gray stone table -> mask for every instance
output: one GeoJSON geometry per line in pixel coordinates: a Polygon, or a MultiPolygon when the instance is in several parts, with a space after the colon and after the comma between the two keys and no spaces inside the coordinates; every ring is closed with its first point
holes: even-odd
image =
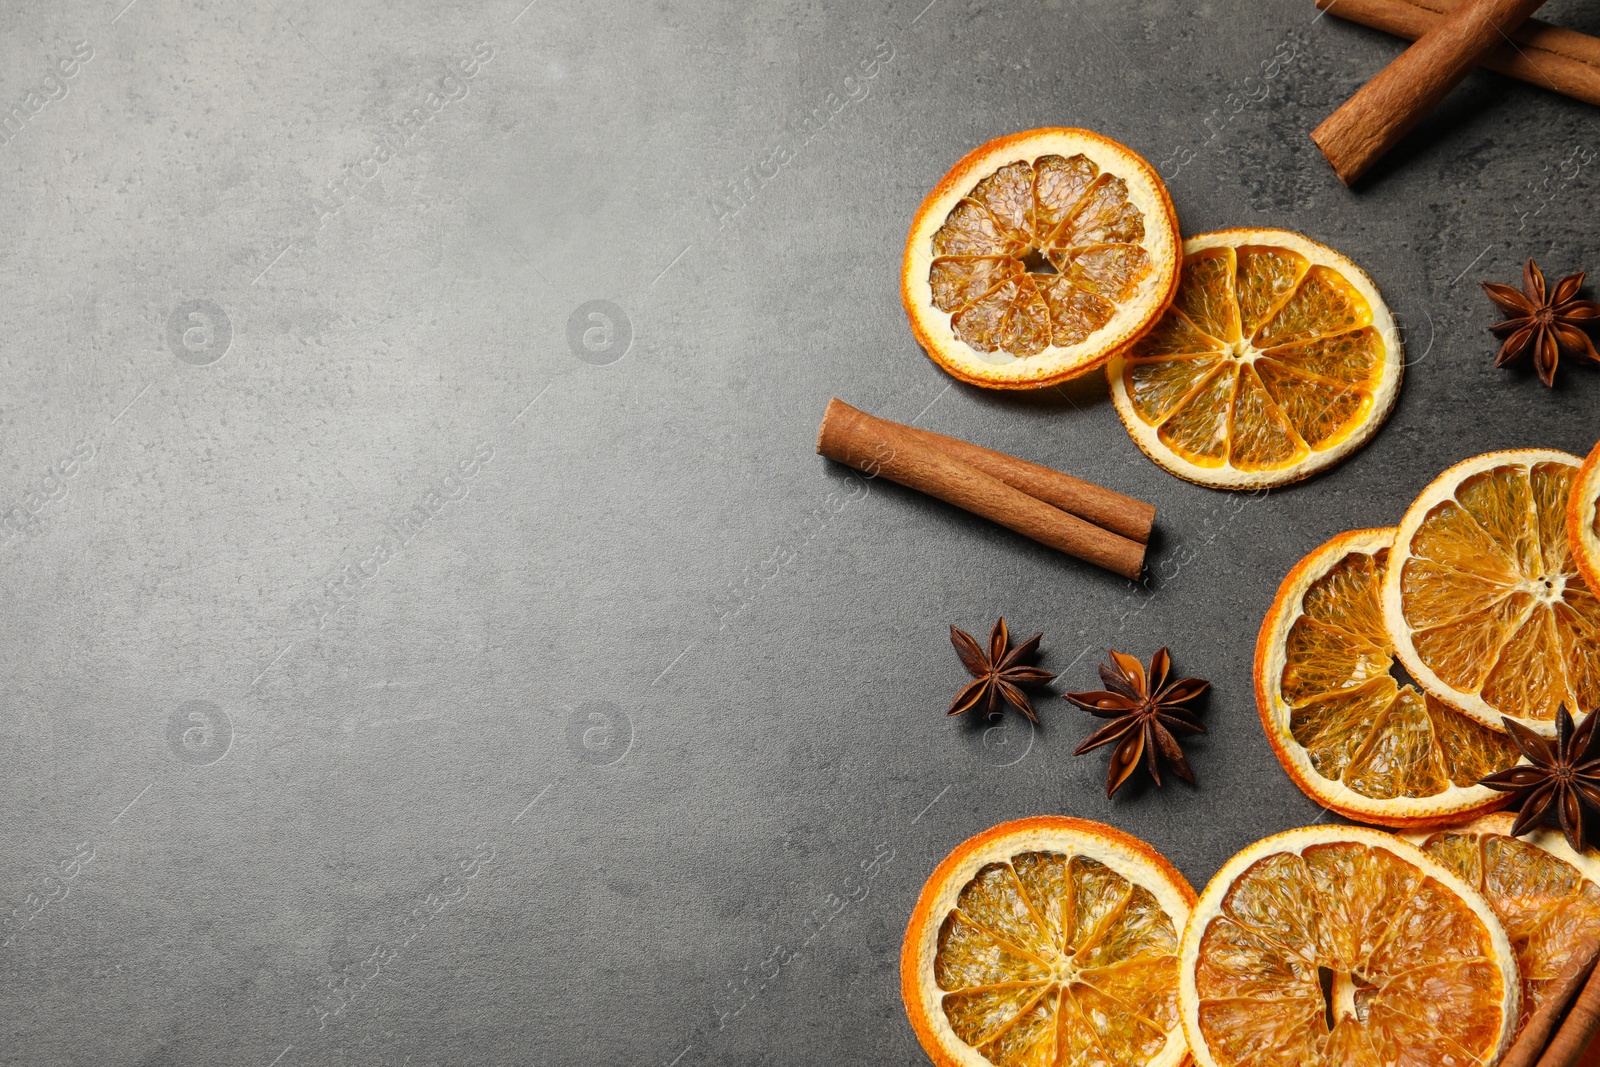
{"type": "MultiPolygon", "coordinates": [[[[1514,280],[1529,253],[1555,273],[1597,266],[1600,116],[1591,108],[1486,74],[1473,75],[1355,194],[1339,186],[1305,134],[1402,46],[1294,0],[1231,4],[878,0],[850,3],[204,0],[17,0],[0,11],[0,293],[0,917],[0,1063],[23,1065],[701,1065],[924,1063],[899,1002],[896,956],[911,901],[936,860],[967,835],[1009,817],[1059,811],[1107,820],[1156,844],[1198,885],[1254,838],[1325,817],[1283,775],[1259,729],[1248,675],[1256,628],[1281,575],[1337,530],[1389,524],[1434,473],[1474,452],[1530,444],[1585,451],[1600,433],[1597,370],[1570,366],[1552,391],[1525,371],[1496,371],[1480,277],[1514,280]],[[1130,144],[1164,170],[1187,233],[1240,224],[1291,227],[1336,246],[1368,269],[1404,323],[1410,361],[1397,411],[1371,445],[1325,477],[1253,500],[1179,483],[1130,444],[1097,377],[1033,397],[956,386],[917,350],[898,302],[897,271],[910,213],[955,158],[987,138],[1041,125],[1085,125],[1130,144]],[[896,486],[863,483],[811,451],[823,404],[830,397],[1069,470],[1158,504],[1160,536],[1148,587],[1103,574],[896,486]],[[1044,664],[1081,689],[1108,645],[1143,655],[1168,644],[1180,671],[1213,679],[1208,734],[1191,747],[1199,784],[1103,795],[1104,754],[1072,759],[1089,718],[1047,695],[1041,728],[952,722],[942,712],[963,678],[946,625],[982,632],[1002,612],[1021,634],[1045,631],[1044,664]]],[[[1567,0],[1549,18],[1600,33],[1600,16],[1567,0]]]]}

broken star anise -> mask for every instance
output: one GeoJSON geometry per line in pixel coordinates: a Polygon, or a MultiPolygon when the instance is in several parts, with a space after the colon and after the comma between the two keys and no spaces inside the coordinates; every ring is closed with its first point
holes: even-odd
{"type": "Polygon", "coordinates": [[[1545,386],[1552,386],[1560,355],[1581,356],[1600,363],[1600,355],[1581,327],[1594,326],[1600,318],[1600,306],[1592,301],[1575,299],[1586,274],[1582,271],[1562,277],[1547,296],[1545,278],[1531,257],[1524,266],[1522,293],[1504,284],[1480,282],[1487,295],[1509,317],[1488,329],[1504,340],[1495,361],[1496,367],[1503,367],[1531,353],[1534,366],[1545,386]]]}
{"type": "Polygon", "coordinates": [[[964,666],[975,678],[955,696],[947,714],[954,715],[980,707],[990,716],[999,715],[1003,709],[1002,701],[1018,709],[1031,721],[1037,723],[1038,719],[1029,699],[1020,686],[1045,683],[1054,679],[1054,674],[1022,662],[1032,657],[1037,649],[1043,633],[1037,634],[1008,652],[1009,636],[1005,621],[1002,616],[992,628],[987,655],[971,635],[952,625],[951,640],[964,666]]]}
{"type": "Polygon", "coordinates": [[[1509,735],[1528,761],[1485,777],[1479,783],[1492,789],[1515,794],[1512,802],[1520,812],[1511,830],[1512,836],[1520,836],[1536,828],[1553,808],[1567,841],[1575,852],[1584,851],[1584,806],[1600,810],[1600,753],[1595,753],[1596,729],[1600,716],[1591,712],[1577,728],[1565,706],[1560,707],[1556,720],[1557,736],[1554,744],[1509,717],[1502,720],[1509,735]]]}
{"type": "Polygon", "coordinates": [[[1192,785],[1195,779],[1175,734],[1191,735],[1206,732],[1189,704],[1208,690],[1209,682],[1194,677],[1167,681],[1171,659],[1165,646],[1153,656],[1148,673],[1137,658],[1110,649],[1111,664],[1098,667],[1107,690],[1063,694],[1065,698],[1097,716],[1113,720],[1090,735],[1074,752],[1076,756],[1118,740],[1109,765],[1106,793],[1109,798],[1126,782],[1143,759],[1156,785],[1162,785],[1160,765],[1164,760],[1175,774],[1192,785]]]}

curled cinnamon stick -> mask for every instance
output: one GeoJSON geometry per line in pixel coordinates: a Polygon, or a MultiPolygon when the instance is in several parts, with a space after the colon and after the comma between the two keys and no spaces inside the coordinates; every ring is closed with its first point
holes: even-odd
{"type": "Polygon", "coordinates": [[[1537,1067],[1572,1067],[1584,1053],[1600,1024],[1600,968],[1594,968],[1553,1038],[1537,1062],[1537,1067]]]}
{"type": "Polygon", "coordinates": [[[1500,1063],[1499,1067],[1536,1067],[1550,1037],[1575,997],[1585,985],[1596,965],[1596,943],[1590,942],[1585,944],[1570,966],[1553,985],[1543,1002],[1529,1019],[1500,1063]]]}
{"type": "MultiPolygon", "coordinates": [[[[1600,39],[1531,18],[1480,60],[1480,66],[1517,79],[1600,107],[1600,39]]],[[[1419,39],[1459,5],[1462,0],[1314,0],[1318,8],[1337,17],[1410,40],[1419,39]]]]}
{"type": "Polygon", "coordinates": [[[1343,183],[1350,186],[1391,148],[1489,52],[1512,34],[1544,0],[1465,0],[1347,100],[1310,134],[1343,183]]]}
{"type": "Polygon", "coordinates": [[[1146,546],[1050,505],[939,449],[899,424],[875,418],[835,399],[829,403],[819,433],[816,450],[825,457],[902,484],[988,519],[1036,541],[1136,581],[1141,574],[1146,546]]]}
{"type": "Polygon", "coordinates": [[[1148,542],[1156,511],[1153,505],[1047,467],[1033,463],[953,437],[868,415],[835,398],[830,403],[828,412],[851,413],[873,425],[891,426],[1031,496],[1107,530],[1143,544],[1148,542]]]}

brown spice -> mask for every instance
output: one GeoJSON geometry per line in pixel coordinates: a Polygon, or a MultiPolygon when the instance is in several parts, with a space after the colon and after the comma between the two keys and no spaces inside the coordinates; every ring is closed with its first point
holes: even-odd
{"type": "Polygon", "coordinates": [[[1465,0],[1360,89],[1310,134],[1345,186],[1351,185],[1378,159],[1391,148],[1469,72],[1512,33],[1542,4],[1544,0],[1465,0]]]}
{"type": "Polygon", "coordinates": [[[835,398],[827,405],[815,448],[825,457],[923,492],[1001,525],[1048,546],[1136,581],[1142,574],[1146,545],[1078,517],[1026,492],[907,431],[902,425],[866,414],[835,398]]]}
{"type": "Polygon", "coordinates": [[[1002,616],[992,627],[987,655],[970,634],[952,625],[951,640],[963,664],[975,678],[956,695],[947,713],[953,715],[980,708],[989,716],[999,715],[1007,702],[1037,724],[1038,719],[1029,699],[1021,687],[1046,683],[1054,679],[1054,674],[1023,662],[1032,658],[1037,651],[1043,633],[1037,634],[1008,651],[1009,635],[1005,620],[1002,616]]]}
{"type": "Polygon", "coordinates": [[[1543,274],[1531,258],[1525,263],[1522,292],[1504,284],[1480,282],[1489,298],[1510,317],[1488,328],[1504,340],[1495,362],[1496,367],[1503,367],[1531,353],[1535,368],[1546,386],[1552,386],[1560,355],[1581,356],[1600,363],[1600,355],[1581,327],[1590,327],[1600,321],[1600,304],[1575,298],[1586,275],[1581,271],[1562,277],[1548,294],[1543,274]]]}
{"type": "Polygon", "coordinates": [[[1110,649],[1111,664],[1098,667],[1107,690],[1063,694],[1066,699],[1097,716],[1113,721],[1091,734],[1073,753],[1077,756],[1114,741],[1119,742],[1109,763],[1106,793],[1109,797],[1129,779],[1143,758],[1152,779],[1161,786],[1161,762],[1166,762],[1177,776],[1193,785],[1195,778],[1175,734],[1191,735],[1205,732],[1193,709],[1187,706],[1208,690],[1209,682],[1192,677],[1167,682],[1171,659],[1165,646],[1153,656],[1148,673],[1137,658],[1110,649]]]}
{"type": "MultiPolygon", "coordinates": [[[[1539,87],[1552,90],[1600,107],[1600,39],[1531,17],[1479,61],[1483,67],[1539,87]]],[[[1460,4],[1462,0],[1315,0],[1316,6],[1328,14],[1411,40],[1422,37],[1460,4]]]]}
{"type": "Polygon", "coordinates": [[[1557,813],[1562,831],[1573,851],[1581,853],[1584,848],[1584,808],[1600,809],[1600,752],[1595,752],[1596,730],[1600,717],[1590,713],[1576,729],[1569,711],[1562,705],[1556,718],[1557,736],[1554,745],[1517,721],[1503,717],[1503,725],[1527,761],[1483,778],[1480,783],[1496,791],[1512,793],[1519,813],[1510,833],[1517,837],[1538,827],[1552,809],[1557,813]]]}

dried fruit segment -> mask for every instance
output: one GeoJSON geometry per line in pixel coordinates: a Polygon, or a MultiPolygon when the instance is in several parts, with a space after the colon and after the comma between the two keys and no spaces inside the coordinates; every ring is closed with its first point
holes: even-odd
{"type": "Polygon", "coordinates": [[[1555,833],[1538,829],[1527,841],[1508,836],[1514,820],[1510,815],[1493,815],[1461,828],[1413,838],[1424,850],[1482,893],[1506,931],[1517,957],[1522,983],[1522,1024],[1544,1001],[1553,983],[1582,955],[1585,946],[1600,942],[1600,887],[1579,869],[1580,860],[1555,833]]]}
{"type": "Polygon", "coordinates": [[[1386,633],[1377,594],[1387,560],[1387,547],[1382,545],[1371,552],[1352,551],[1337,557],[1304,592],[1301,605],[1305,617],[1360,637],[1379,648],[1386,648],[1386,633]]]}
{"type": "Polygon", "coordinates": [[[1076,344],[1104,326],[1114,316],[1116,309],[1112,302],[1092,291],[1073,285],[1069,279],[1058,276],[1031,276],[1047,305],[1051,343],[1060,346],[1076,344]]]}
{"type": "Polygon", "coordinates": [[[1235,262],[1232,248],[1222,247],[1203,250],[1185,258],[1179,288],[1171,309],[1180,313],[1199,330],[1227,344],[1240,339],[1240,311],[1234,289],[1235,262]]]}
{"type": "Polygon", "coordinates": [[[1371,327],[1363,327],[1352,331],[1262,350],[1262,359],[1269,359],[1289,372],[1339,383],[1369,392],[1377,386],[1383,374],[1385,350],[1381,335],[1371,327]]]}
{"type": "Polygon", "coordinates": [[[1256,347],[1264,349],[1284,346],[1345,333],[1370,325],[1373,311],[1367,301],[1342,273],[1318,264],[1308,270],[1287,300],[1268,317],[1252,338],[1256,347]]]}
{"type": "Polygon", "coordinates": [[[1020,256],[1024,249],[1017,235],[1005,231],[990,213],[974,200],[964,199],[957,204],[933,238],[933,251],[936,256],[1020,256]]]}
{"type": "Polygon", "coordinates": [[[1161,419],[1186,397],[1221,364],[1223,356],[1216,354],[1129,363],[1129,398],[1141,414],[1153,421],[1161,419]]]}
{"type": "Polygon", "coordinates": [[[1441,743],[1420,694],[1409,687],[1399,693],[1379,719],[1371,725],[1368,738],[1352,760],[1344,779],[1349,787],[1362,795],[1384,800],[1407,796],[1427,797],[1443,792],[1452,783],[1444,761],[1441,743]]]}
{"type": "Polygon", "coordinates": [[[972,200],[984,208],[1008,237],[1020,244],[1029,243],[1034,232],[1033,217],[1033,197],[1034,171],[1028,163],[1019,161],[1003,166],[977,184],[970,195],[972,200]]]}
{"type": "Polygon", "coordinates": [[[1052,153],[1040,157],[1034,162],[1035,180],[1035,233],[1053,234],[1079,203],[1099,173],[1098,167],[1081,153],[1067,158],[1052,153]]]}
{"type": "Polygon", "coordinates": [[[1228,349],[1228,344],[1203,332],[1181,313],[1170,311],[1127,351],[1126,358],[1129,363],[1148,365],[1158,363],[1162,358],[1175,356],[1205,354],[1225,355],[1228,349]]]}
{"type": "Polygon", "coordinates": [[[1295,436],[1312,448],[1326,447],[1337,439],[1343,428],[1360,419],[1373,400],[1370,394],[1353,386],[1328,379],[1296,372],[1264,356],[1255,362],[1253,369],[1260,377],[1268,394],[1295,436]]]}
{"type": "Polygon", "coordinates": [[[1391,660],[1383,645],[1364,634],[1302,616],[1290,628],[1285,645],[1285,665],[1280,677],[1280,691],[1285,699],[1295,706],[1360,685],[1367,680],[1386,676],[1391,660]]]}
{"type": "Polygon", "coordinates": [[[1242,245],[1236,249],[1237,275],[1235,286],[1239,303],[1242,333],[1252,337],[1261,325],[1295,289],[1309,267],[1309,259],[1297,252],[1282,247],[1242,245]]]}
{"type": "Polygon", "coordinates": [[[1106,1067],[1176,1067],[1185,1055],[1178,1002],[1179,936],[1193,895],[1174,870],[1143,844],[1108,827],[1060,816],[1006,823],[962,845],[933,873],[914,910],[902,958],[902,989],[914,1028],[936,1064],[971,1063],[973,1053],[997,1067],[1091,1063],[1106,1067]]]}
{"type": "Polygon", "coordinates": [[[943,1000],[944,1010],[954,1032],[969,1045],[981,1046],[1011,1026],[1049,991],[1041,983],[1014,983],[980,987],[946,995],[943,1000]]]}
{"type": "Polygon", "coordinates": [[[930,275],[930,280],[936,305],[942,310],[955,311],[971,303],[1020,273],[1015,260],[1004,257],[985,257],[966,256],[941,258],[934,261],[930,275]]]}
{"type": "MultiPolygon", "coordinates": [[[[1391,678],[1379,678],[1352,690],[1337,691],[1331,694],[1311,696],[1295,707],[1290,720],[1289,731],[1295,742],[1302,748],[1318,776],[1331,782],[1343,779],[1352,758],[1362,749],[1399,695],[1398,687],[1391,678]]],[[[1370,789],[1362,794],[1372,796],[1370,789]]],[[[1393,792],[1383,789],[1392,797],[1393,792]]]]}
{"type": "Polygon", "coordinates": [[[1038,247],[1057,249],[1109,243],[1137,246],[1144,236],[1144,213],[1130,201],[1127,183],[1120,176],[1102,175],[1090,187],[1057,230],[1047,234],[1036,231],[1034,235],[1038,247]]]}
{"type": "Polygon", "coordinates": [[[1235,488],[1282,485],[1330,465],[1365,441],[1385,418],[1397,392],[1402,369],[1398,333],[1375,288],[1360,270],[1338,253],[1286,231],[1236,229],[1189,239],[1175,301],[1148,334],[1115,357],[1108,370],[1119,415],[1140,447],[1167,470],[1201,484],[1235,488]],[[1150,404],[1141,387],[1147,382],[1178,379],[1198,355],[1214,353],[1226,365],[1206,388],[1150,404]]]}
{"type": "Polygon", "coordinates": [[[946,919],[939,932],[939,951],[935,964],[935,975],[941,989],[958,990],[1016,982],[1043,981],[1049,973],[1041,961],[1014,946],[1007,944],[962,913],[953,911],[946,919]]]}
{"type": "Polygon", "coordinates": [[[1229,462],[1236,470],[1247,471],[1277,470],[1292,464],[1309,453],[1309,447],[1293,427],[1283,411],[1268,394],[1254,366],[1246,365],[1239,369],[1231,423],[1229,462]]]}
{"type": "Polygon", "coordinates": [[[931,358],[956,376],[974,384],[1002,388],[1038,387],[1083,373],[1144,333],[1172,298],[1180,256],[1176,217],[1158,174],[1141,158],[1121,145],[1084,130],[1043,129],[992,141],[962,159],[923,203],[913,223],[902,267],[902,296],[916,336],[931,358]]]}
{"type": "Polygon", "coordinates": [[[1133,295],[1139,283],[1149,274],[1151,267],[1148,253],[1140,247],[1126,244],[1096,244],[1051,254],[1050,261],[1064,278],[1077,289],[1099,296],[1113,303],[1126,300],[1133,295]]]}
{"type": "Polygon", "coordinates": [[[1051,327],[1050,311],[1032,280],[1026,276],[1014,276],[989,293],[958,311],[950,319],[955,334],[974,348],[985,351],[1008,348],[1031,353],[1042,351],[1050,342],[1051,327]]]}
{"type": "Polygon", "coordinates": [[[1307,827],[1258,842],[1229,861],[1204,891],[1183,937],[1180,995],[1184,1027],[1200,1067],[1256,1067],[1290,1063],[1312,1067],[1348,1067],[1352,1064],[1491,1064],[1508,1044],[1519,1003],[1518,967],[1505,933],[1481,895],[1415,847],[1380,832],[1351,827],[1307,827]]]}
{"type": "Polygon", "coordinates": [[[1383,592],[1385,619],[1401,661],[1429,692],[1493,728],[1504,715],[1549,736],[1560,705],[1584,713],[1600,696],[1600,629],[1592,624],[1596,602],[1583,581],[1569,541],[1569,505],[1579,461],[1565,454],[1542,449],[1484,455],[1452,467],[1425,489],[1403,519],[1383,592]]]}
{"type": "Polygon", "coordinates": [[[1159,440],[1169,450],[1198,465],[1212,467],[1222,467],[1227,455],[1229,418],[1238,370],[1233,365],[1223,365],[1161,424],[1158,433],[1159,440]]]}
{"type": "Polygon", "coordinates": [[[1342,534],[1310,553],[1286,577],[1262,626],[1256,652],[1256,693],[1263,725],[1282,764],[1299,786],[1319,803],[1359,820],[1397,826],[1427,825],[1504,804],[1504,797],[1476,784],[1484,775],[1512,766],[1520,755],[1509,739],[1394,676],[1394,647],[1385,625],[1381,596],[1394,530],[1382,529],[1342,534]]]}

